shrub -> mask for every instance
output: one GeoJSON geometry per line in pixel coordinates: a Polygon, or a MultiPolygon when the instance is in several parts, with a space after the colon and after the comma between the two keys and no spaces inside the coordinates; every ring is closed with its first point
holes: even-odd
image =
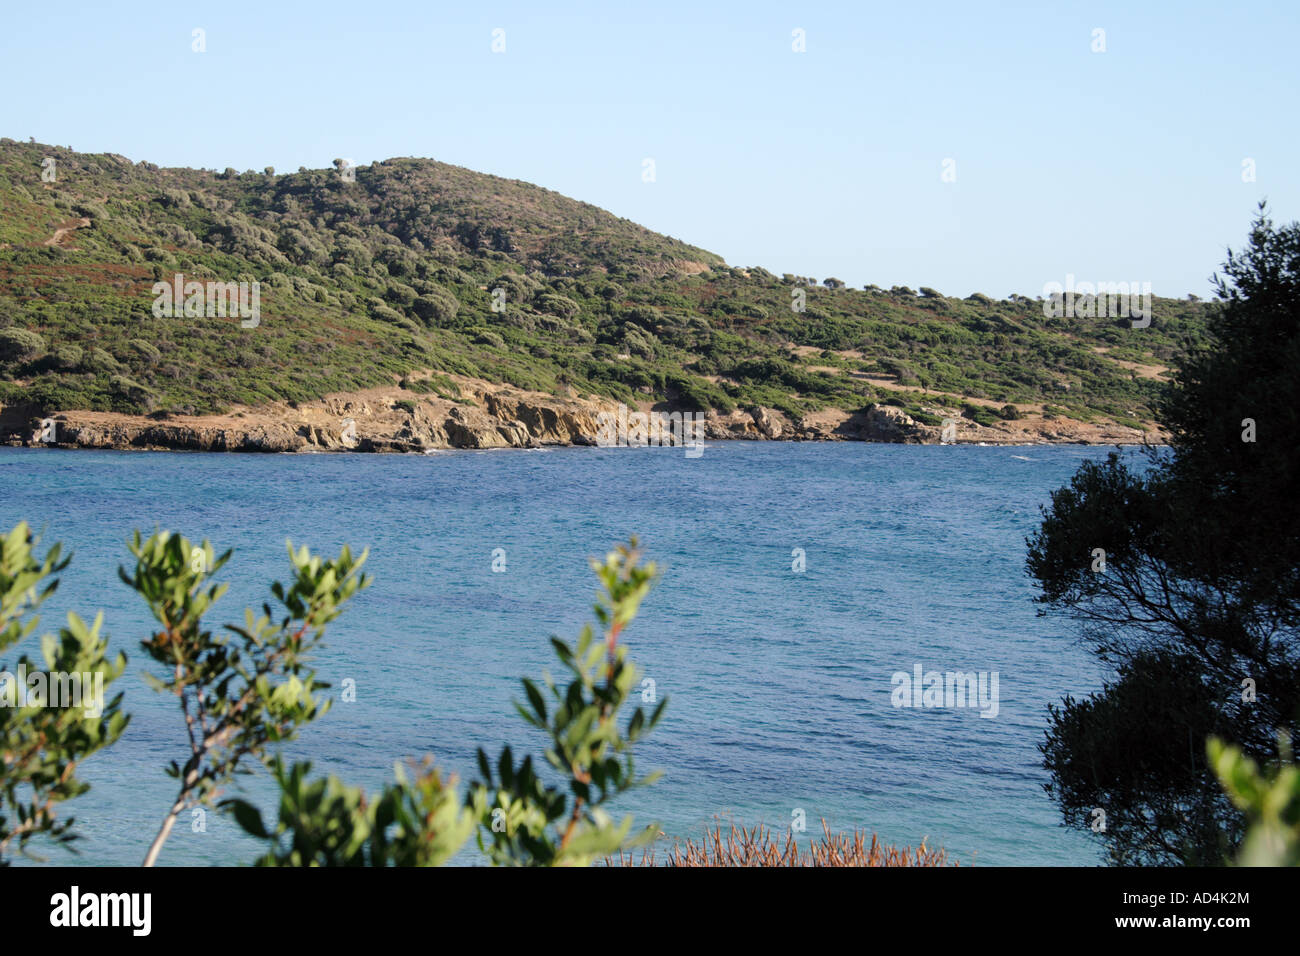
{"type": "Polygon", "coordinates": [[[11,362],[21,362],[29,360],[44,353],[46,349],[45,340],[39,334],[23,328],[0,329],[0,361],[11,362]]]}
{"type": "Polygon", "coordinates": [[[73,344],[64,344],[57,347],[54,351],[55,362],[60,369],[67,370],[75,369],[82,363],[84,356],[82,348],[73,344]]]}
{"type": "Polygon", "coordinates": [[[413,310],[418,317],[428,324],[433,325],[443,325],[455,318],[459,308],[459,302],[452,294],[443,290],[433,293],[419,296],[413,303],[413,310]]]}
{"type": "Polygon", "coordinates": [[[1245,814],[1247,826],[1236,861],[1241,866],[1300,866],[1300,767],[1294,761],[1289,737],[1283,732],[1279,737],[1278,747],[1279,759],[1276,765],[1264,771],[1238,747],[1211,736],[1207,743],[1208,760],[1224,790],[1237,808],[1245,814]]]}
{"type": "Polygon", "coordinates": [[[603,808],[613,797],[653,781],[657,775],[636,777],[631,754],[634,745],[658,723],[667,702],[661,699],[649,715],[637,706],[621,730],[617,722],[640,677],[618,638],[633,620],[657,573],[653,564],[640,566],[635,541],[592,564],[603,586],[595,611],[603,634],[585,626],[575,645],[552,637],[552,647],[571,680],[561,687],[547,674],[540,685],[526,678],[522,682],[527,704],[516,703],[519,714],[545,737],[550,784],[537,775],[531,755],[518,760],[507,745],[494,762],[478,750],[479,778],[471,784],[463,803],[456,796],[454,777],[445,781],[428,759],[409,776],[398,766],[395,780],[374,799],[332,777],[309,782],[310,765],[273,762],[272,771],[281,792],[277,821],[268,828],[255,806],[236,798],[224,803],[244,831],[270,845],[258,866],[437,865],[448,860],[476,831],[478,846],[498,865],[582,865],[647,844],[658,828],[652,826],[633,834],[630,816],[616,823],[603,808]]]}
{"type": "MultiPolygon", "coordinates": [[[[787,831],[784,841],[779,841],[765,825],[758,825],[747,829],[731,824],[725,833],[720,825],[709,828],[700,843],[688,838],[683,845],[674,845],[664,858],[664,865],[674,867],[944,867],[949,865],[947,851],[929,849],[924,841],[915,849],[881,845],[875,833],[871,834],[869,844],[864,832],[856,829],[852,834],[832,833],[823,819],[823,836],[810,843],[807,850],[801,850],[792,829],[787,831]]],[[[621,865],[653,866],[657,864],[655,850],[646,849],[638,861],[629,853],[608,862],[621,865]]]]}
{"type": "Polygon", "coordinates": [[[148,364],[157,364],[161,359],[161,353],[155,346],[145,341],[138,339],[131,339],[128,343],[133,350],[148,364]]]}
{"type": "Polygon", "coordinates": [[[120,367],[118,362],[107,351],[93,346],[84,358],[84,367],[89,371],[100,373],[107,373],[116,372],[120,367]]]}
{"type": "MultiPolygon", "coordinates": [[[[117,741],[130,719],[120,711],[121,694],[106,701],[82,698],[80,706],[41,706],[29,700],[22,705],[6,696],[17,691],[12,675],[7,675],[0,690],[0,752],[5,756],[0,765],[0,867],[13,849],[26,856],[28,842],[38,835],[64,846],[76,839],[73,818],[57,816],[58,805],[87,791],[90,786],[76,775],[81,760],[117,741]]],[[[57,543],[43,557],[37,557],[38,540],[23,522],[0,538],[0,651],[7,651],[29,637],[37,625],[36,610],[58,585],[57,575],[69,565],[57,543]]],[[[77,614],[69,613],[65,629],[42,638],[42,656],[34,661],[25,654],[15,663],[29,672],[97,675],[107,687],[125,670],[126,658],[121,654],[109,659],[106,639],[100,636],[102,614],[89,627],[77,614]]]]}
{"type": "Polygon", "coordinates": [[[574,317],[580,310],[580,306],[570,298],[556,294],[544,294],[537,298],[537,306],[543,313],[566,319],[574,317]]]}
{"type": "Polygon", "coordinates": [[[313,696],[319,686],[308,664],[311,652],[320,645],[326,625],[340,614],[342,605],[370,582],[360,571],[367,554],[354,559],[346,546],[332,562],[289,547],[295,578],[287,589],[277,581],[270,589],[285,611],[277,624],[272,622],[269,604],[261,617],[248,610],[242,626],[226,626],[233,638],[204,629],[202,617],[227,589],[210,581],[231,557],[228,551],[218,557],[207,540],[197,547],[182,537],[162,530],[143,542],[137,531],[130,549],[137,561],[133,570],[119,569],[122,580],[144,598],[160,628],[141,644],[143,651],[163,668],[166,678],[147,678],[156,690],[178,697],[188,733],[188,752],[182,761],[173,761],[167,772],[180,782],[177,795],[144,859],[144,866],[153,866],[178,816],[189,807],[211,802],[219,789],[232,781],[246,758],[261,759],[268,744],[293,739],[299,726],[320,717],[328,708],[328,701],[313,696]]]}

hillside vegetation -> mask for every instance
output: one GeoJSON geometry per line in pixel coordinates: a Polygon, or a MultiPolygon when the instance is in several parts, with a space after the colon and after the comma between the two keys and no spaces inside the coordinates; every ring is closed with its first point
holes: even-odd
{"type": "MultiPolygon", "coordinates": [[[[729,266],[718,256],[545,189],[423,159],[392,159],[369,166],[279,173],[169,169],[111,154],[92,154],[0,139],[0,403],[147,414],[198,414],[391,384],[418,370],[455,374],[556,394],[661,402],[686,409],[771,407],[795,416],[829,407],[854,410],[876,401],[901,406],[923,423],[935,424],[937,406],[965,406],[967,417],[990,421],[1029,408],[1055,416],[1150,423],[1164,368],[1202,338],[1210,303],[1156,298],[1151,328],[1134,329],[1125,318],[1044,318],[1041,303],[1025,296],[950,298],[930,289],[846,289],[841,283],[729,266]],[[154,317],[152,285],[179,273],[187,280],[260,283],[261,322],[242,328],[238,317],[154,317]],[[41,180],[46,158],[54,160],[55,182],[41,180]],[[806,289],[806,310],[791,308],[799,289],[806,289]]],[[[411,379],[411,388],[456,396],[453,381],[438,374],[411,379]]]]}

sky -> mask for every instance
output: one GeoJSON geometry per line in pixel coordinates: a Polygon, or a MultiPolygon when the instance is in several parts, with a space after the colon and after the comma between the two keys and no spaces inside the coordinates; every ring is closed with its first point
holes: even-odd
{"type": "Polygon", "coordinates": [[[948,295],[1039,295],[1049,281],[1150,282],[1156,296],[1205,295],[1228,246],[1240,247],[1261,198],[1280,222],[1300,219],[1299,2],[1015,3],[716,3],[657,0],[648,3],[336,2],[109,3],[10,4],[0,27],[0,136],[124,155],[160,165],[290,171],[346,158],[359,165],[396,156],[426,157],[551,188],[724,256],[729,264],[861,284],[930,286],[948,295]]]}

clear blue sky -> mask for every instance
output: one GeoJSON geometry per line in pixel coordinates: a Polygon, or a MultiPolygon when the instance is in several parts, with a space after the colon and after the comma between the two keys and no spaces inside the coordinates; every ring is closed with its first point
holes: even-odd
{"type": "Polygon", "coordinates": [[[0,134],[171,165],[289,170],[328,166],[335,156],[365,163],[393,156],[422,156],[543,185],[721,254],[732,264],[862,283],[928,285],[948,294],[1039,294],[1048,281],[1152,281],[1156,295],[1204,294],[1227,244],[1240,245],[1257,200],[1267,197],[1278,220],[1300,219],[1299,3],[1048,3],[540,3],[333,2],[10,3],[0,35],[0,134]],[[506,53],[491,52],[493,28],[505,29],[506,53]],[[206,53],[191,51],[193,28],[206,30],[206,53]],[[1106,53],[1092,53],[1094,28],[1105,29],[1106,53]],[[656,182],[641,181],[644,158],[656,160],[656,182]],[[791,51],[793,29],[806,32],[806,53],[791,51]],[[1256,161],[1257,182],[1241,181],[1245,158],[1256,161]],[[956,183],[940,181],[947,158],[955,159],[956,183]]]}

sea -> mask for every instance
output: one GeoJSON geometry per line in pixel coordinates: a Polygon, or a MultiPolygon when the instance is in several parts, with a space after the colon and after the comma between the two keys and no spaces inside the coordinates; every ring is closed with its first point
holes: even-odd
{"type": "MultiPolygon", "coordinates": [[[[218,577],[231,586],[206,619],[214,630],[271,600],[270,583],[290,578],[286,542],[332,556],[343,545],[370,550],[366,568],[374,580],[330,627],[315,663],[336,703],[283,751],[367,790],[382,787],[398,762],[429,755],[464,782],[474,777],[476,749],[543,755],[546,742],[514,712],[522,677],[561,673],[548,637],[574,638],[592,617],[597,582],[587,562],[634,536],[661,576],[622,639],[641,672],[636,701],[668,700],[662,724],[636,748],[637,771],[663,771],[657,783],[619,796],[608,809],[660,827],[665,843],[700,837],[711,825],[766,826],[807,839],[823,830],[875,832],[888,845],[942,847],[961,865],[1097,865],[1102,861],[1096,836],[1064,826],[1040,761],[1049,704],[1096,691],[1104,675],[1067,618],[1040,615],[1024,556],[1044,504],[1084,461],[1100,459],[1114,449],[1078,446],[999,447],[730,441],[709,444],[697,457],[680,448],[563,448],[440,452],[422,455],[312,454],[283,455],[0,449],[0,531],[24,521],[74,554],[33,638],[0,654],[7,666],[73,611],[88,619],[102,612],[112,647],[130,658],[117,684],[132,722],[119,742],[80,766],[91,790],[61,808],[76,818],[77,855],[59,847],[35,848],[51,863],[138,864],[176,794],[165,767],[188,756],[179,703],[143,680],[153,667],[139,646],[153,626],[147,607],[118,577],[132,532],[168,529],[235,553],[218,577]],[[984,696],[929,706],[914,678],[935,672],[979,675],[984,696]]],[[[264,849],[222,812],[183,814],[160,857],[160,865],[247,865],[264,849]]],[[[225,794],[252,800],[272,819],[277,798],[265,769],[255,766],[225,794]]],[[[483,862],[472,841],[455,862],[483,862]]]]}

